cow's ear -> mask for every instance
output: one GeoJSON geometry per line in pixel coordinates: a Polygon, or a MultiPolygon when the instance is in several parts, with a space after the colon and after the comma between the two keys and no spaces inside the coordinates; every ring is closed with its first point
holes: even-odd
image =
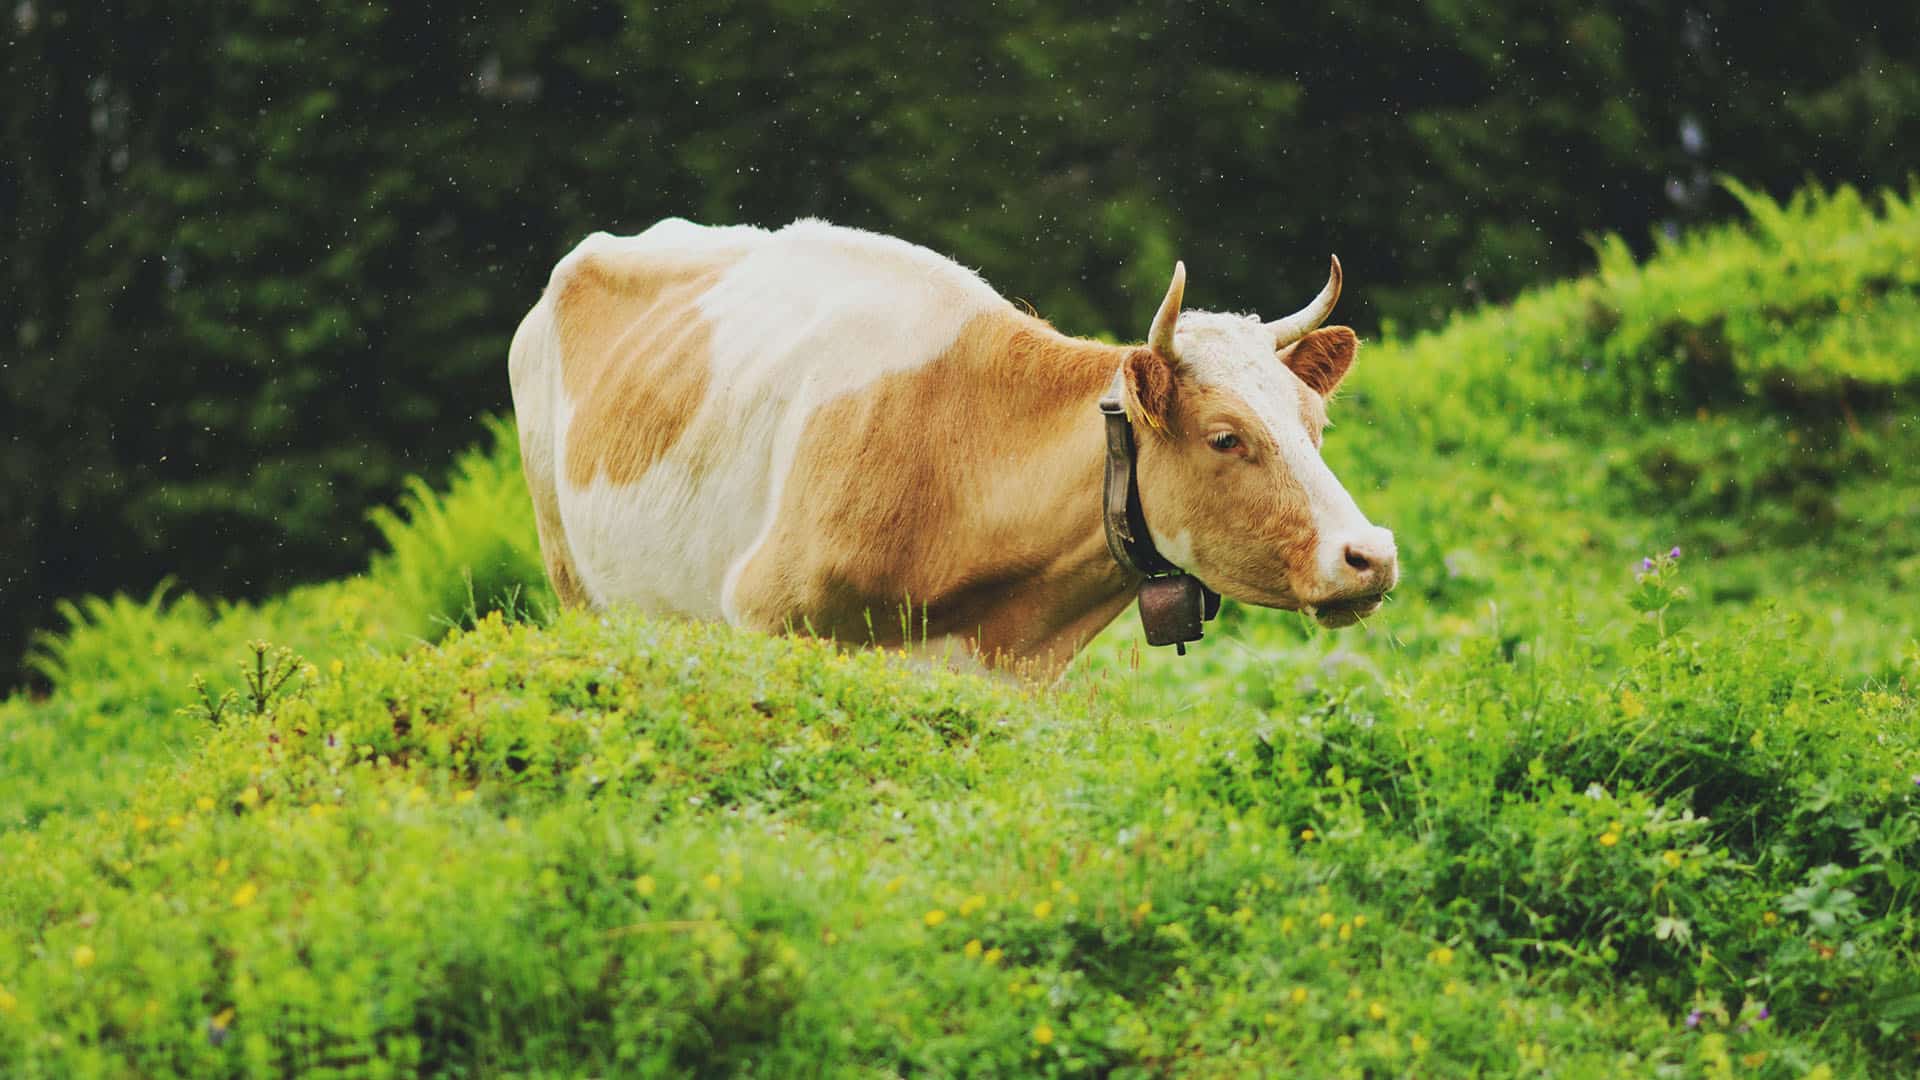
{"type": "Polygon", "coordinates": [[[1154,349],[1144,347],[1133,350],[1126,361],[1126,382],[1135,417],[1153,429],[1164,432],[1170,429],[1176,381],[1172,362],[1154,349]]]}
{"type": "Polygon", "coordinates": [[[1357,353],[1359,342],[1356,333],[1347,326],[1334,326],[1313,331],[1292,345],[1280,350],[1280,359],[1304,382],[1323,397],[1330,397],[1348,373],[1357,353]]]}

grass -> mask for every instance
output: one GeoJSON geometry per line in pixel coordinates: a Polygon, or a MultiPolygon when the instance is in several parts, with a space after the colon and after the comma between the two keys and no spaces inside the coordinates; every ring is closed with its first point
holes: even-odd
{"type": "Polygon", "coordinates": [[[1907,262],[1920,233],[1912,198],[1863,199],[1844,189],[1779,205],[1747,195],[1752,222],[1674,242],[1642,266],[1599,241],[1600,270],[1416,339],[1369,346],[1341,403],[1328,454],[1367,510],[1399,533],[1408,582],[1369,626],[1329,635],[1299,617],[1232,606],[1188,658],[1146,652],[1124,618],[1057,687],[1041,693],[910,666],[893,657],[624,614],[556,614],[543,590],[509,434],[468,456],[443,495],[423,485],[382,526],[390,547],[364,574],[251,607],[156,595],[80,602],[39,654],[55,693],[0,704],[0,1070],[33,1076],[567,1072],[1369,1075],[1891,1075],[1920,1068],[1920,726],[1915,615],[1901,593],[1920,571],[1912,408],[1920,381],[1920,282],[1907,262]],[[277,690],[245,683],[259,638],[299,653],[277,690]]]}

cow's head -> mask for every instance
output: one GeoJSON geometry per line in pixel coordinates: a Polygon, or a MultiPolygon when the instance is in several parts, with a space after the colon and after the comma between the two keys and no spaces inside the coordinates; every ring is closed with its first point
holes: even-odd
{"type": "Polygon", "coordinates": [[[1320,328],[1339,296],[1342,272],[1335,258],[1326,288],[1302,311],[1267,324],[1252,316],[1180,311],[1185,281],[1184,266],[1178,264],[1145,346],[1127,360],[1128,405],[1137,434],[1140,497],[1153,541],[1167,557],[1224,595],[1256,605],[1310,611],[1326,626],[1346,626],[1375,611],[1398,577],[1395,542],[1390,531],[1371,524],[1320,457],[1327,402],[1355,359],[1359,339],[1347,326],[1320,328]]]}

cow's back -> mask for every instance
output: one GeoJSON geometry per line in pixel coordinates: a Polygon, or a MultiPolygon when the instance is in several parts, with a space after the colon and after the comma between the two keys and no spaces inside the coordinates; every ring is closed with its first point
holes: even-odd
{"type": "Polygon", "coordinates": [[[515,406],[547,564],[556,588],[567,602],[630,603],[652,610],[740,622],[732,587],[741,569],[774,531],[775,513],[809,420],[822,405],[869,388],[886,375],[925,366],[943,352],[973,316],[1006,304],[973,274],[930,251],[893,239],[807,221],[773,232],[749,228],[706,228],[676,219],[625,239],[596,233],[563,259],[515,338],[511,361],[515,406]]]}

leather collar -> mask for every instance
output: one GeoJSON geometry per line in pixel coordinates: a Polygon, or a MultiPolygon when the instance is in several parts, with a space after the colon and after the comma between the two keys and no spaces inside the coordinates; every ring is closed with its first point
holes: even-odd
{"type": "Polygon", "coordinates": [[[1137,487],[1133,433],[1125,408],[1125,367],[1121,367],[1097,405],[1105,420],[1106,465],[1103,486],[1103,520],[1108,549],[1117,563],[1126,570],[1145,579],[1138,590],[1138,608],[1148,642],[1157,646],[1175,644],[1180,655],[1185,655],[1185,643],[1203,638],[1203,623],[1218,614],[1220,596],[1163,555],[1156,548],[1147,529],[1137,487]]]}

